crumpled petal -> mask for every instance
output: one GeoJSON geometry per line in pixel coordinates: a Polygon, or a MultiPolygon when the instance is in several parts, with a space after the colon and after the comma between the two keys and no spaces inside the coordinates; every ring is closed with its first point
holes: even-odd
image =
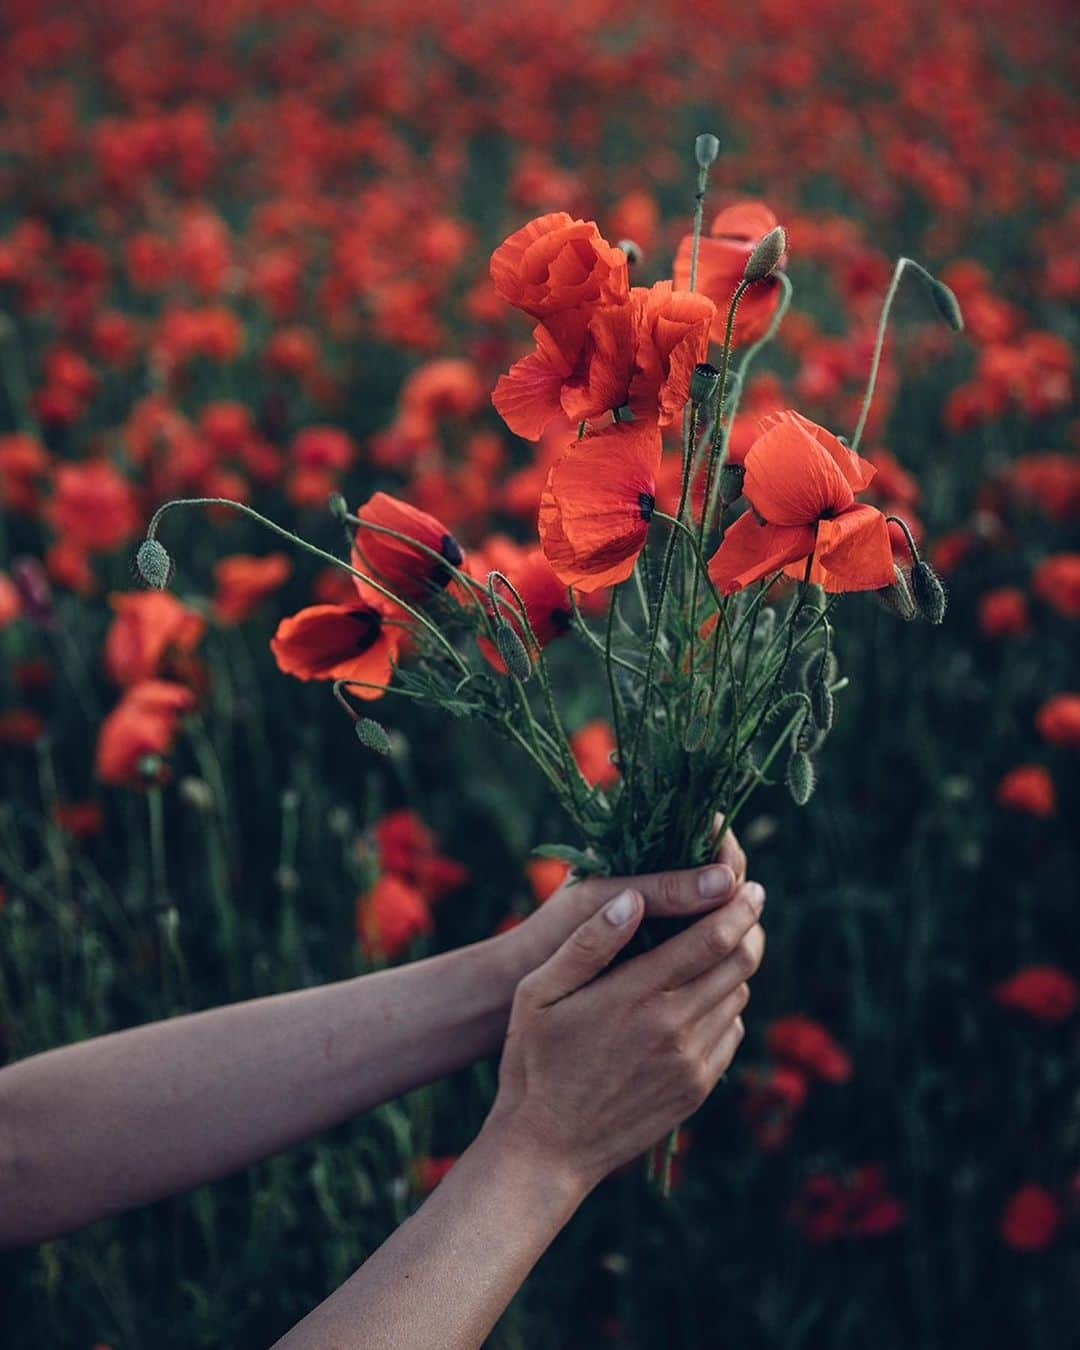
{"type": "Polygon", "coordinates": [[[839,514],[854,502],[852,489],[837,463],[820,442],[795,420],[777,420],[756,439],[746,456],[743,492],[759,514],[771,524],[785,526],[810,525],[823,516],[839,514]]]}
{"type": "Polygon", "coordinates": [[[844,445],[834,434],[795,411],[790,409],[764,415],[758,422],[759,430],[764,431],[779,425],[787,425],[799,427],[814,438],[828,453],[835,462],[855,493],[863,491],[873,479],[877,471],[875,466],[844,445]]]}
{"type": "Polygon", "coordinates": [[[815,536],[813,527],[809,525],[783,526],[758,523],[752,511],[747,511],[728,528],[721,544],[708,565],[709,576],[722,594],[730,594],[789,564],[807,558],[813,549],[815,536]]]}
{"type": "Polygon", "coordinates": [[[878,589],[891,584],[894,578],[894,564],[887,522],[882,512],[867,504],[856,504],[835,518],[822,520],[818,527],[815,562],[820,564],[823,574],[820,584],[829,592],[878,589]]]}

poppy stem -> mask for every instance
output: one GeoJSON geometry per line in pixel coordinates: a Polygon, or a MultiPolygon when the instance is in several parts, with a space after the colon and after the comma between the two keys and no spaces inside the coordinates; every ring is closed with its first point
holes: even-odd
{"type": "Polygon", "coordinates": [[[616,613],[618,587],[612,587],[608,610],[604,648],[605,663],[612,712],[613,728],[620,769],[625,775],[621,710],[614,670],[614,660],[612,648],[614,624],[616,613]]]}
{"type": "Polygon", "coordinates": [[[360,580],[407,613],[431,634],[450,656],[463,673],[470,673],[469,667],[457,650],[437,626],[420,611],[411,606],[387,588],[334,555],[303,539],[245,504],[231,499],[206,497],[204,498],[174,499],[161,505],[154,514],[147,529],[146,540],[155,539],[161,521],[167,512],[177,507],[196,506],[221,506],[232,509],[254,520],[295,545],[360,580]]]}
{"type": "Polygon", "coordinates": [[[709,165],[701,165],[698,170],[697,185],[694,200],[691,257],[688,290],[694,292],[696,285],[700,245],[703,226],[703,212],[709,174],[709,165]]]}
{"type": "Polygon", "coordinates": [[[918,563],[920,560],[920,555],[911,531],[906,521],[895,515],[886,515],[886,523],[894,523],[898,525],[905,537],[913,563],[918,563]]]}

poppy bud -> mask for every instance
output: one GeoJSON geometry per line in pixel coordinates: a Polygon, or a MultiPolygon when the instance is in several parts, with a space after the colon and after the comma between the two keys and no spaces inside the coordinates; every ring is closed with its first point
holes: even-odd
{"type": "Polygon", "coordinates": [[[915,605],[920,616],[929,623],[936,625],[941,624],[945,615],[947,600],[944,586],[928,562],[920,560],[912,567],[911,582],[915,605]]]}
{"type": "Polygon", "coordinates": [[[743,281],[751,283],[767,279],[777,268],[787,249],[787,239],[786,232],[782,226],[776,226],[760,240],[749,256],[744,270],[743,281]]]}
{"type": "Polygon", "coordinates": [[[391,743],[386,729],[378,722],[373,719],[365,717],[356,721],[354,729],[357,737],[361,744],[372,751],[381,755],[389,755],[391,751],[391,743]]]}
{"type": "Polygon", "coordinates": [[[708,731],[708,723],[707,718],[700,714],[696,714],[690,718],[686,727],[683,739],[683,748],[690,752],[700,749],[704,742],[708,731]]]}
{"type": "Polygon", "coordinates": [[[838,664],[831,648],[824,647],[810,654],[803,667],[802,682],[804,688],[810,690],[818,683],[824,682],[830,685],[835,682],[838,674],[838,664]]]}
{"type": "Polygon", "coordinates": [[[632,240],[628,239],[619,240],[616,246],[626,254],[628,266],[632,267],[641,264],[644,258],[644,253],[640,246],[632,240]]]}
{"type": "Polygon", "coordinates": [[[738,500],[742,493],[745,476],[745,469],[744,465],[727,463],[722,468],[718,476],[718,492],[721,502],[726,506],[731,504],[738,500]]]}
{"type": "Polygon", "coordinates": [[[526,682],[532,674],[532,664],[525,647],[517,633],[511,625],[501,621],[496,628],[496,644],[500,655],[509,673],[522,682],[526,682]]]}
{"type": "Polygon", "coordinates": [[[807,754],[797,749],[789,758],[785,777],[786,785],[792,798],[797,805],[802,806],[806,805],[814,791],[815,783],[815,772],[812,762],[807,754]]]}
{"type": "Polygon", "coordinates": [[[136,552],[135,565],[138,576],[148,587],[158,590],[165,590],[172,576],[173,570],[173,561],[165,548],[157,539],[146,538],[136,552]]]}
{"type": "Polygon", "coordinates": [[[827,732],[816,725],[812,717],[807,717],[802,723],[794,740],[793,749],[811,756],[817,753],[825,743],[827,732]]]}
{"type": "Polygon", "coordinates": [[[835,706],[834,696],[828,684],[823,680],[819,680],[810,690],[811,705],[813,720],[816,726],[823,732],[828,732],[833,725],[835,706]]]}
{"type": "Polygon", "coordinates": [[[703,362],[696,365],[692,371],[690,383],[690,399],[693,404],[700,405],[710,400],[718,388],[720,377],[720,371],[712,364],[703,362]]]}
{"type": "Polygon", "coordinates": [[[344,497],[341,493],[335,492],[329,495],[327,501],[327,507],[332,517],[339,522],[344,523],[348,514],[348,508],[347,503],[344,497]]]}
{"type": "Polygon", "coordinates": [[[720,141],[714,134],[704,133],[697,136],[695,142],[695,159],[700,169],[707,169],[715,162],[719,154],[720,148],[720,141]]]}
{"type": "Polygon", "coordinates": [[[895,579],[892,585],[880,589],[872,593],[883,607],[906,622],[911,621],[917,616],[915,603],[905,570],[894,564],[895,579]]]}
{"type": "Polygon", "coordinates": [[[942,282],[934,278],[931,282],[930,287],[931,295],[936,308],[944,320],[954,332],[958,333],[964,330],[964,321],[958,300],[954,292],[942,282]]]}

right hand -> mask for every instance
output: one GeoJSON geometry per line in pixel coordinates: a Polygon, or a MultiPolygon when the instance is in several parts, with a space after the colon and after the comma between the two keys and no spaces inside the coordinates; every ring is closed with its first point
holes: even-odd
{"type": "Polygon", "coordinates": [[[727,904],[668,941],[596,980],[637,929],[645,912],[641,893],[626,890],[575,930],[551,957],[518,984],[500,1070],[499,1090],[489,1123],[507,1128],[520,1146],[532,1150],[572,1187],[585,1193],[614,1169],[644,1152],[700,1106],[731,1062],[744,1033],[741,1012],[750,996],[746,981],[758,969],[764,950],[764,934],[758,922],[766,895],[760,885],[748,881],[727,904]]]}

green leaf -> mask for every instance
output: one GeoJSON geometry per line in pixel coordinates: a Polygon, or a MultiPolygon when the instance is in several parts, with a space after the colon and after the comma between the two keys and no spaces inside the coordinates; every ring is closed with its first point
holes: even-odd
{"type": "Polygon", "coordinates": [[[586,875],[603,875],[608,873],[610,869],[607,860],[591,852],[586,852],[571,846],[558,844],[539,845],[531,851],[534,857],[553,859],[565,862],[579,872],[586,875]]]}

